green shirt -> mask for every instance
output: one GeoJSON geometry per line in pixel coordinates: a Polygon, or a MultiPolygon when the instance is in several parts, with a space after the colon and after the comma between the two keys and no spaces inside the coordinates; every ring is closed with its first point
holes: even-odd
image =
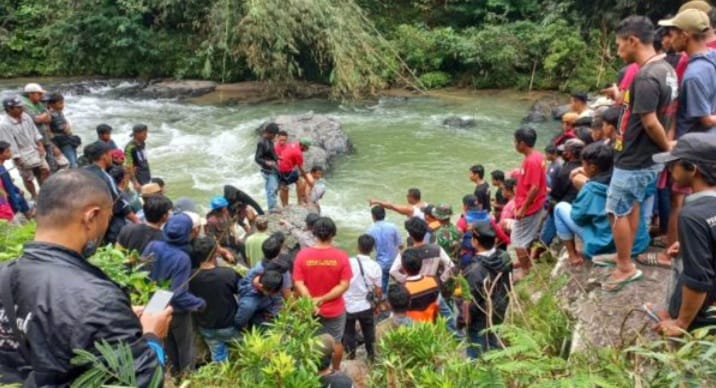
{"type": "Polygon", "coordinates": [[[34,103],[26,96],[21,96],[24,104],[24,111],[29,115],[30,115],[43,138],[43,144],[48,144],[50,141],[48,130],[49,129],[47,124],[39,124],[35,122],[35,117],[47,111],[46,106],[42,102],[34,103]]]}
{"type": "Polygon", "coordinates": [[[257,232],[249,236],[248,236],[245,242],[245,250],[247,258],[249,262],[247,263],[251,266],[254,265],[258,262],[263,258],[262,244],[269,236],[269,234],[265,232],[257,232]]]}
{"type": "Polygon", "coordinates": [[[454,247],[459,246],[461,237],[461,233],[454,224],[450,223],[446,225],[442,225],[437,229],[433,232],[436,237],[436,241],[439,246],[450,256],[455,257],[456,248],[454,247]]]}

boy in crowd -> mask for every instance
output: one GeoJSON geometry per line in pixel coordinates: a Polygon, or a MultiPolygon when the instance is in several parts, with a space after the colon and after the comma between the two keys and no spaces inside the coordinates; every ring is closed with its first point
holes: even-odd
{"type": "Polygon", "coordinates": [[[251,266],[258,262],[263,257],[262,245],[265,240],[269,238],[269,234],[266,232],[268,228],[268,219],[264,216],[257,216],[254,222],[256,232],[248,236],[245,241],[245,248],[247,265],[251,266]]]}
{"type": "Polygon", "coordinates": [[[326,188],[326,184],[324,178],[323,180],[324,171],[323,167],[319,166],[313,166],[310,171],[310,175],[311,179],[307,181],[310,188],[308,195],[308,204],[314,205],[320,209],[320,206],[319,202],[325,194],[326,188]]]}
{"type": "Polygon", "coordinates": [[[499,220],[501,215],[502,210],[507,201],[503,194],[503,187],[505,180],[505,173],[501,170],[495,170],[491,172],[491,185],[497,188],[494,198],[491,202],[492,207],[495,219],[499,220]]]}
{"type": "Polygon", "coordinates": [[[503,209],[499,223],[502,228],[506,233],[510,234],[515,221],[515,189],[517,184],[515,179],[506,179],[504,184],[503,191],[505,197],[508,201],[503,209]]]}
{"type": "Polygon", "coordinates": [[[239,283],[239,303],[234,322],[237,329],[242,330],[250,326],[258,326],[276,316],[283,305],[283,299],[290,297],[292,285],[289,270],[290,264],[279,257],[284,239],[280,233],[276,233],[265,240],[262,245],[263,258],[255,265],[239,283]],[[277,280],[276,274],[280,275],[277,280]]]}
{"type": "Polygon", "coordinates": [[[515,222],[511,231],[511,242],[515,249],[521,271],[514,279],[519,280],[529,273],[531,266],[529,251],[530,246],[539,236],[541,222],[544,215],[544,206],[547,194],[546,177],[544,167],[545,161],[543,156],[533,148],[538,138],[535,130],[531,128],[520,128],[514,134],[515,149],[524,156],[515,195],[515,222]]]}
{"type": "Polygon", "coordinates": [[[332,241],[336,234],[336,226],[330,218],[322,217],[315,222],[312,230],[318,241],[314,246],[301,249],[296,256],[293,273],[296,290],[300,296],[312,298],[316,306],[316,310],[323,331],[333,336],[335,341],[332,365],[334,370],[339,370],[343,352],[342,340],[346,324],[345,303],[343,295],[348,288],[352,277],[352,272],[347,253],[333,246],[332,241]]]}
{"type": "Polygon", "coordinates": [[[587,93],[580,91],[576,91],[571,93],[570,98],[570,108],[572,112],[577,114],[577,119],[588,117],[592,117],[594,112],[589,108],[588,103],[588,97],[587,93]]]}
{"type": "Polygon", "coordinates": [[[11,176],[4,166],[4,163],[12,158],[11,146],[8,142],[0,140],[0,180],[2,188],[0,192],[0,200],[4,199],[9,205],[14,214],[23,213],[28,220],[32,218],[33,215],[28,204],[19,188],[15,186],[11,176]]]}
{"type": "Polygon", "coordinates": [[[470,345],[467,351],[469,357],[476,359],[484,352],[499,347],[497,339],[493,333],[483,331],[502,323],[509,303],[510,277],[512,265],[509,255],[504,251],[495,248],[496,237],[494,229],[488,222],[476,222],[472,228],[472,243],[476,251],[476,255],[472,259],[463,269],[463,273],[468,284],[473,298],[466,310],[466,321],[468,337],[470,345]]]}
{"type": "Polygon", "coordinates": [[[491,202],[490,187],[488,183],[484,181],[484,175],[485,171],[483,166],[479,164],[473,165],[470,169],[469,179],[476,185],[475,187],[474,194],[482,204],[486,207],[484,208],[487,212],[491,212],[491,202]]]}
{"type": "Polygon", "coordinates": [[[144,124],[135,124],[132,129],[132,140],[125,146],[125,169],[126,169],[133,187],[136,192],[140,192],[142,184],[143,185],[151,182],[151,173],[146,151],[146,142],[148,135],[148,127],[144,124]]]}
{"type": "Polygon", "coordinates": [[[47,98],[47,103],[51,118],[49,126],[53,144],[60,149],[62,153],[69,163],[70,168],[77,168],[77,148],[80,144],[79,138],[72,135],[72,130],[70,122],[66,119],[63,112],[64,108],[64,96],[59,93],[52,93],[47,98]]]}
{"type": "MultiPolygon", "coordinates": [[[[304,248],[314,246],[316,243],[316,238],[312,231],[312,229],[315,223],[321,217],[316,213],[308,213],[305,218],[305,228],[300,228],[292,224],[288,220],[284,219],[280,220],[280,225],[287,227],[290,234],[295,237],[298,242],[298,248],[304,248]]],[[[292,249],[297,249],[295,248],[288,247],[292,249]]]]}
{"type": "Polygon", "coordinates": [[[216,260],[216,252],[217,242],[211,237],[199,237],[193,243],[194,253],[203,258],[198,271],[191,280],[189,284],[189,291],[206,301],[206,308],[195,314],[199,333],[206,343],[211,353],[212,361],[221,362],[228,359],[228,343],[239,336],[234,326],[234,317],[237,311],[236,296],[238,292],[237,286],[240,278],[234,269],[227,267],[218,267],[216,260]]]}
{"type": "Polygon", "coordinates": [[[572,112],[568,112],[563,115],[562,120],[562,126],[563,132],[552,139],[550,145],[557,147],[565,142],[570,139],[576,137],[575,124],[579,117],[576,113],[572,112]]]}
{"type": "Polygon", "coordinates": [[[670,297],[668,309],[663,309],[657,312],[660,321],[654,329],[668,336],[679,336],[688,331],[703,327],[716,325],[716,316],[712,310],[716,302],[716,258],[714,248],[716,244],[716,137],[710,134],[694,133],[682,136],[671,152],[654,155],[654,160],[658,163],[666,163],[675,181],[682,186],[690,187],[694,192],[686,198],[678,220],[679,241],[669,250],[676,263],[675,267],[673,293],[670,297]]]}
{"type": "Polygon", "coordinates": [[[409,307],[406,315],[415,321],[424,322],[434,322],[437,316],[438,310],[438,297],[440,293],[439,284],[434,276],[421,275],[421,269],[423,265],[423,260],[417,251],[409,249],[402,253],[401,260],[402,267],[407,276],[404,283],[404,287],[408,291],[409,297],[409,307]]]}
{"type": "Polygon", "coordinates": [[[420,274],[430,276],[440,276],[441,281],[445,281],[451,276],[454,265],[448,255],[440,246],[433,244],[425,243],[424,239],[428,229],[426,221],[417,217],[412,217],[405,222],[405,227],[410,237],[414,240],[414,245],[406,249],[395,258],[390,270],[390,275],[399,283],[405,283],[408,276],[407,271],[402,265],[402,256],[407,253],[412,254],[416,254],[421,260],[422,264],[420,274]],[[442,274],[437,273],[442,268],[442,274]]]}
{"type": "Polygon", "coordinates": [[[547,183],[548,188],[551,188],[556,177],[563,163],[558,150],[556,146],[552,145],[545,146],[545,156],[546,160],[550,163],[547,169],[546,175],[547,183]]]}
{"type": "Polygon", "coordinates": [[[617,107],[608,107],[601,115],[601,120],[596,120],[595,122],[601,121],[601,126],[591,127],[591,136],[594,142],[601,142],[608,145],[612,144],[616,138],[618,133],[617,128],[621,112],[621,109],[617,107]]]}
{"type": "Polygon", "coordinates": [[[145,198],[143,206],[144,222],[140,223],[130,223],[122,227],[117,237],[116,244],[118,248],[130,251],[135,251],[141,254],[149,243],[153,241],[158,241],[163,239],[162,225],[168,220],[173,205],[170,199],[160,195],[145,198]]]}
{"type": "Polygon", "coordinates": [[[387,299],[392,310],[392,314],[390,318],[391,327],[396,328],[402,326],[408,326],[413,324],[414,320],[407,315],[410,305],[410,295],[403,285],[394,285],[389,288],[387,299]]]}
{"type": "Polygon", "coordinates": [[[358,237],[358,255],[350,260],[351,270],[353,274],[349,287],[345,294],[347,316],[344,337],[344,343],[349,359],[355,359],[356,342],[355,333],[356,321],[360,324],[361,329],[367,354],[370,361],[374,360],[375,325],[374,314],[377,302],[382,298],[381,284],[382,278],[382,271],[378,263],[371,259],[370,255],[375,245],[375,241],[372,236],[365,234],[358,237]]]}
{"type": "Polygon", "coordinates": [[[118,149],[117,145],[111,137],[113,128],[107,124],[100,124],[96,127],[96,131],[98,138],[97,142],[98,140],[108,145],[112,149],[118,149]]]}
{"type": "Polygon", "coordinates": [[[320,347],[321,359],[318,368],[319,379],[321,384],[321,388],[353,388],[353,382],[349,376],[338,370],[331,368],[332,360],[335,359],[335,353],[336,343],[333,337],[328,334],[321,334],[318,338],[320,342],[319,349],[320,347]]]}

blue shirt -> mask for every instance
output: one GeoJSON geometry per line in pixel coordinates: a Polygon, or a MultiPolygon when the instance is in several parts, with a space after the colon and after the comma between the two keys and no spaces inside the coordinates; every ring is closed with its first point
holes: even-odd
{"type": "Polygon", "coordinates": [[[700,121],[700,117],[716,114],[716,51],[709,49],[708,53],[695,54],[690,57],[679,91],[679,101],[677,115],[677,137],[692,132],[705,132],[713,129],[703,125],[700,121]]]}
{"type": "Polygon", "coordinates": [[[398,253],[399,247],[402,243],[400,235],[396,226],[389,222],[382,220],[381,221],[377,221],[368,229],[367,233],[375,239],[376,243],[376,260],[384,271],[389,270],[398,253]]]}

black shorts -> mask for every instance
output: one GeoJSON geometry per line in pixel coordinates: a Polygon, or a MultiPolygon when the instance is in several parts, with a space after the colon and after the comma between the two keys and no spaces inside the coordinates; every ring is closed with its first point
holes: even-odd
{"type": "Polygon", "coordinates": [[[297,182],[300,176],[298,170],[295,169],[291,171],[286,173],[278,172],[278,177],[279,185],[283,186],[287,186],[289,185],[297,182]]]}

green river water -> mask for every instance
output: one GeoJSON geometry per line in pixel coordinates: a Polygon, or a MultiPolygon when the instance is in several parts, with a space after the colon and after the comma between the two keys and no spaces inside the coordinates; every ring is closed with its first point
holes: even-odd
{"type": "MultiPolygon", "coordinates": [[[[517,166],[521,158],[513,149],[512,133],[528,110],[530,102],[515,93],[485,92],[477,94],[453,93],[446,96],[383,100],[377,104],[360,104],[349,106],[323,100],[311,100],[230,107],[181,103],[170,100],[146,100],[118,99],[106,94],[107,90],[99,90],[89,95],[66,97],[66,113],[75,130],[87,142],[95,137],[94,127],[104,121],[115,128],[114,139],[121,148],[127,143],[132,123],[143,122],[149,126],[148,153],[153,174],[167,180],[169,197],[190,196],[206,211],[211,195],[221,193],[224,184],[232,184],[246,191],[264,205],[263,181],[253,160],[256,141],[255,128],[266,119],[279,114],[300,114],[310,111],[332,115],[340,121],[355,146],[355,153],[339,157],[327,177],[328,190],[322,201],[323,213],[335,219],[338,226],[338,244],[353,252],[354,241],[371,223],[368,200],[372,197],[403,203],[408,187],[420,187],[424,199],[430,203],[447,202],[459,213],[461,197],[474,189],[467,177],[468,168],[475,163],[482,163],[488,172],[497,168],[508,170],[517,166]],[[466,129],[445,128],[442,120],[453,115],[473,117],[477,123],[476,128],[466,129]]],[[[556,122],[538,126],[542,143],[557,130],[556,122]]],[[[392,214],[388,218],[402,227],[404,217],[392,214]]]]}

